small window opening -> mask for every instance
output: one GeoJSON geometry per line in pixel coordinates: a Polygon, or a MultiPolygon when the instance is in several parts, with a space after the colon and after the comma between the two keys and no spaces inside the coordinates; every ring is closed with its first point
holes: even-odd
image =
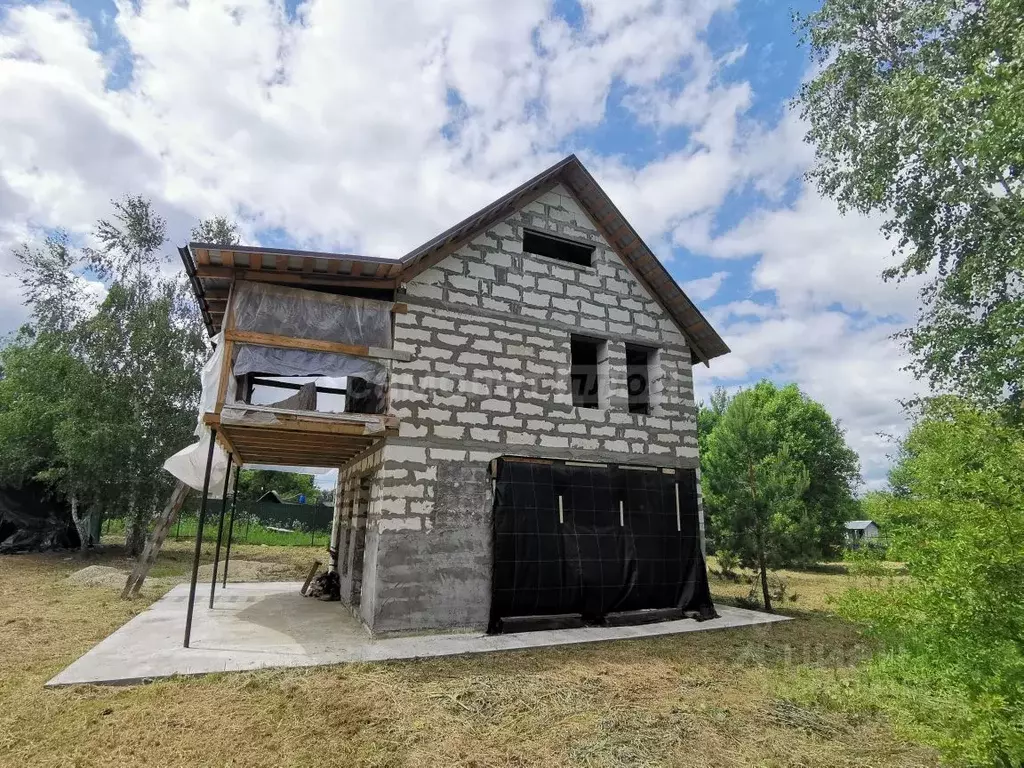
{"type": "Polygon", "coordinates": [[[579,337],[571,337],[571,384],[573,405],[577,407],[597,409],[599,404],[598,357],[600,342],[579,337]]]}
{"type": "Polygon", "coordinates": [[[523,237],[523,252],[559,260],[579,266],[588,267],[592,266],[592,258],[595,248],[593,247],[527,230],[523,237]]]}
{"type": "Polygon", "coordinates": [[[650,363],[652,350],[641,347],[626,345],[628,408],[630,413],[650,415],[650,363]]]}

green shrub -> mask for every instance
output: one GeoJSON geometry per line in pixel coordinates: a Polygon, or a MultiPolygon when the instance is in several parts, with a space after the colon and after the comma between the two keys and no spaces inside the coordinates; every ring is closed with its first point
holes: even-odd
{"type": "Polygon", "coordinates": [[[869,665],[862,680],[880,706],[915,737],[938,746],[948,763],[967,766],[1020,766],[1024,760],[1024,436],[1019,427],[1004,424],[997,414],[973,410],[951,398],[933,400],[908,436],[896,474],[904,487],[890,498],[893,548],[906,563],[907,578],[894,579],[884,591],[853,590],[840,601],[841,614],[864,623],[870,633],[883,641],[885,649],[869,665]]]}

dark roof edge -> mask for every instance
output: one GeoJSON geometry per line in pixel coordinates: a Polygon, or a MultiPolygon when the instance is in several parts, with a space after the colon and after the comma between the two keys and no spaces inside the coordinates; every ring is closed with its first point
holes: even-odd
{"type": "MultiPolygon", "coordinates": [[[[690,298],[653,251],[647,244],[603,189],[585,166],[577,160],[580,169],[586,177],[603,196],[611,208],[622,220],[627,228],[637,239],[641,243],[641,247],[648,252],[656,263],[658,268],[662,273],[679,291],[695,312],[701,319],[715,334],[724,349],[720,352],[705,355],[709,359],[729,353],[731,350],[704,315],[690,298]]],[[[698,342],[694,341],[697,346],[701,346],[698,342]]]]}
{"type": "Polygon", "coordinates": [[[205,291],[201,282],[198,278],[196,272],[196,266],[190,250],[190,245],[178,248],[179,255],[181,258],[185,269],[186,275],[190,283],[205,324],[209,337],[214,337],[213,328],[213,321],[206,307],[205,291]]]}
{"type": "MultiPolygon", "coordinates": [[[[492,217],[531,188],[559,178],[568,167],[574,165],[580,170],[618,216],[665,276],[714,335],[711,345],[701,344],[688,329],[685,323],[663,303],[664,299],[656,288],[641,278],[645,286],[676,324],[690,345],[698,351],[706,364],[710,359],[726,354],[731,351],[694,303],[647,245],[575,154],[570,155],[537,175],[497,200],[484,207],[402,257],[403,272],[396,277],[401,281],[406,267],[410,267],[421,258],[477,221],[481,223],[471,229],[475,232],[489,224],[492,217]]],[[[563,182],[571,189],[583,207],[587,208],[568,179],[563,182]]],[[[610,242],[608,246],[615,250],[615,246],[610,242]]]]}
{"type": "Polygon", "coordinates": [[[574,161],[579,162],[573,153],[557,163],[524,183],[510,192],[477,211],[430,240],[411,251],[399,260],[404,264],[413,262],[427,252],[444,243],[452,236],[477,219],[483,219],[485,214],[501,209],[530,188],[543,183],[558,175],[562,170],[574,161]]]}

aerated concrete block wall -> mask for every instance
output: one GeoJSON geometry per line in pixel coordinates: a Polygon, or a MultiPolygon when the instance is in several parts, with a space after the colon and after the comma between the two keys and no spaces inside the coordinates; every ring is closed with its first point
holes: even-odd
{"type": "Polygon", "coordinates": [[[386,440],[378,469],[379,500],[369,515],[360,616],[374,632],[486,627],[490,604],[492,487],[486,469],[491,458],[508,455],[674,467],[698,467],[690,350],[675,324],[607,244],[567,190],[559,185],[404,285],[408,314],[396,315],[395,349],[412,353],[412,361],[395,363],[391,378],[390,412],[400,418],[400,437],[386,440]],[[574,408],[570,386],[570,335],[602,338],[600,409],[574,408]],[[591,268],[522,252],[524,227],[596,245],[591,268]],[[630,414],[627,407],[626,343],[651,347],[651,415],[630,414]]]}

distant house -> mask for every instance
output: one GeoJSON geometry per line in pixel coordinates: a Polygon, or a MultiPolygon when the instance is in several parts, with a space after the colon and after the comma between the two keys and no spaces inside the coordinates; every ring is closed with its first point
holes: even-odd
{"type": "Polygon", "coordinates": [[[285,503],[275,490],[269,490],[257,499],[257,503],[272,503],[281,504],[285,503]]]}
{"type": "Polygon", "coordinates": [[[868,520],[863,520],[859,521],[850,521],[845,524],[847,539],[851,545],[856,546],[861,542],[878,538],[880,531],[879,527],[874,521],[868,520]]]}

